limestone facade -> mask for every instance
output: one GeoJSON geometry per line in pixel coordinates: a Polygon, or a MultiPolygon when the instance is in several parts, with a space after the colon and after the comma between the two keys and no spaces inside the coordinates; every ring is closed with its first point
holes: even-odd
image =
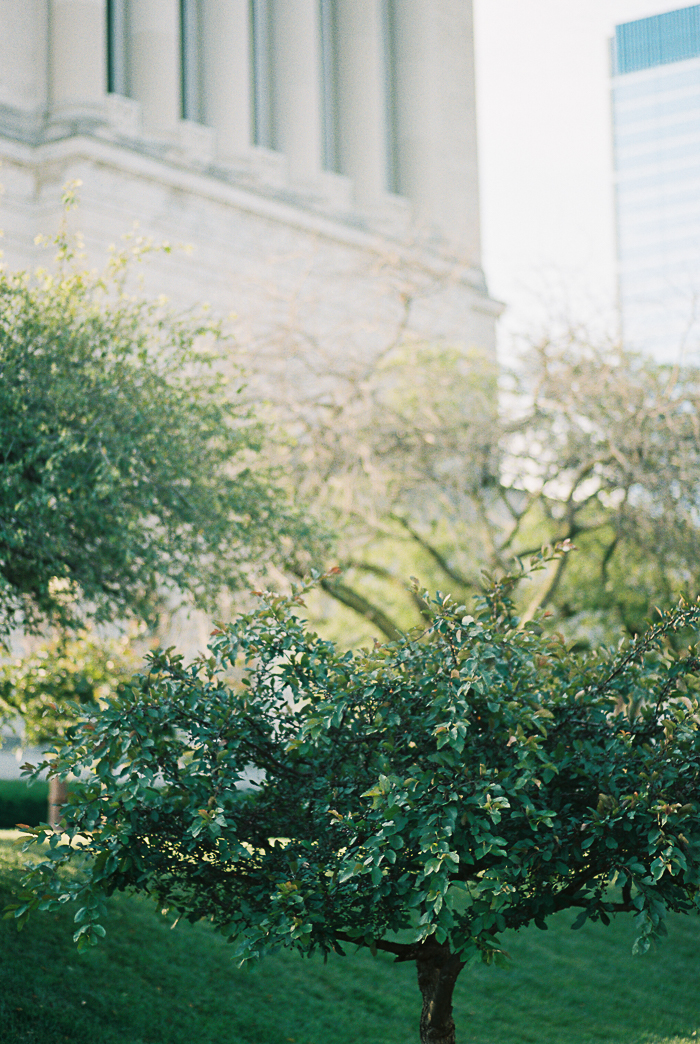
{"type": "Polygon", "coordinates": [[[33,267],[44,260],[34,242],[37,233],[50,234],[59,222],[62,185],[79,178],[80,208],[73,218],[95,260],[136,221],[143,236],[191,245],[193,251],[154,256],[142,269],[145,292],[168,295],[178,306],[209,302],[216,313],[236,312],[238,340],[254,349],[269,378],[298,389],[301,372],[310,367],[316,377],[360,358],[367,360],[391,340],[411,297],[407,334],[493,352],[497,304],[488,298],[480,263],[471,0],[0,0],[0,223],[5,263],[12,267],[33,267]]]}
{"type": "MultiPolygon", "coordinates": [[[[48,262],[35,240],[37,234],[51,235],[61,219],[62,186],[78,179],[80,206],[69,218],[83,234],[90,262],[98,264],[137,220],[138,235],[193,248],[153,254],[139,270],[144,293],[168,296],[176,308],[209,304],[218,315],[234,313],[233,330],[267,396],[283,401],[342,398],[386,347],[402,337],[478,349],[495,358],[495,321],[501,306],[489,297],[481,270],[471,0],[0,0],[0,223],[4,264],[27,270],[48,262]]],[[[174,620],[168,640],[194,652],[204,645],[208,627],[174,620]]],[[[10,771],[0,760],[0,777],[10,771]]]]}

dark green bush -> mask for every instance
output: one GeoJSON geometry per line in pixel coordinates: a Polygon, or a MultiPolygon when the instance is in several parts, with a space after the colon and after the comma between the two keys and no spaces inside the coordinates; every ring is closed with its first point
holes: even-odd
{"type": "Polygon", "coordinates": [[[21,823],[33,826],[46,821],[47,811],[48,785],[47,781],[41,781],[29,783],[24,780],[0,780],[0,829],[13,829],[17,823],[21,823]]]}

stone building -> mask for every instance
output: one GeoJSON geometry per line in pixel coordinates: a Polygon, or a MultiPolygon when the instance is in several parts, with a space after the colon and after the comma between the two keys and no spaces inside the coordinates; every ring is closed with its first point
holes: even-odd
{"type": "MultiPolygon", "coordinates": [[[[193,248],[152,254],[139,271],[144,293],[168,296],[177,308],[209,303],[216,314],[234,314],[233,331],[266,395],[284,403],[347,398],[386,347],[407,338],[495,356],[495,320],[502,307],[488,296],[481,267],[471,0],[0,0],[0,223],[4,261],[11,269],[48,263],[36,234],[51,235],[61,219],[63,186],[79,179],[79,207],[68,218],[83,235],[91,264],[138,221],[140,235],[193,248]]],[[[172,625],[167,639],[192,652],[204,646],[208,628],[200,621],[172,625]]],[[[4,759],[0,776],[16,773],[15,761],[4,759]]]]}
{"type": "Polygon", "coordinates": [[[367,361],[400,333],[494,352],[494,323],[500,307],[487,296],[480,258],[471,0],[0,0],[0,223],[5,263],[12,267],[34,267],[41,259],[34,237],[57,227],[62,185],[80,179],[80,206],[75,219],[93,259],[138,221],[140,235],[192,246],[192,251],[153,256],[141,275],[145,292],[164,294],[180,306],[208,302],[217,313],[237,313],[236,332],[281,396],[302,386],[305,373],[313,372],[315,384],[333,369],[367,361]]]}

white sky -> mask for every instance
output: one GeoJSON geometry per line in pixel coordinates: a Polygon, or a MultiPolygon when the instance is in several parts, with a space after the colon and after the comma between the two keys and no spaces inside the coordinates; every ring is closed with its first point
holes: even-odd
{"type": "Polygon", "coordinates": [[[491,294],[509,305],[502,324],[502,345],[507,341],[507,330],[539,325],[550,312],[568,311],[573,318],[593,323],[600,314],[611,315],[615,292],[613,200],[609,79],[609,42],[616,24],[688,6],[690,2],[661,0],[474,0],[480,161],[483,261],[491,294]]]}

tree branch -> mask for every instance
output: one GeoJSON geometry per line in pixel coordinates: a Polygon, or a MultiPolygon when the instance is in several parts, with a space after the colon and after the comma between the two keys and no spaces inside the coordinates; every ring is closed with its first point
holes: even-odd
{"type": "Polygon", "coordinates": [[[396,521],[405,529],[421,548],[427,552],[450,579],[464,587],[473,587],[478,585],[478,579],[469,579],[448,564],[446,559],[439,550],[417,532],[406,518],[393,514],[392,518],[396,521]]]}
{"type": "MultiPolygon", "coordinates": [[[[568,561],[568,555],[564,554],[559,558],[551,580],[543,592],[539,595],[535,596],[523,614],[521,622],[521,626],[532,620],[538,610],[542,609],[550,602],[556,591],[561,581],[565,567],[568,561]]],[[[570,527],[570,533],[571,535],[564,539],[571,539],[576,528],[570,527]]]]}
{"type": "MultiPolygon", "coordinates": [[[[395,955],[397,963],[404,962],[415,959],[418,955],[422,944],[418,943],[405,943],[391,942],[387,940],[380,939],[378,940],[372,940],[373,946],[380,950],[395,955]]],[[[341,941],[360,946],[370,946],[363,939],[354,937],[343,931],[337,931],[334,936],[341,941]]]]}
{"type": "Polygon", "coordinates": [[[388,615],[362,595],[347,585],[339,581],[322,580],[320,584],[321,588],[332,597],[358,614],[368,620],[382,632],[389,641],[397,641],[402,638],[403,633],[388,615]]]}
{"type": "MultiPolygon", "coordinates": [[[[349,561],[347,567],[367,572],[389,581],[400,587],[404,592],[408,589],[406,582],[402,580],[387,569],[376,565],[372,563],[349,561]]],[[[413,602],[421,616],[426,622],[430,622],[434,619],[428,603],[415,591],[411,588],[409,593],[413,602]]]]}

